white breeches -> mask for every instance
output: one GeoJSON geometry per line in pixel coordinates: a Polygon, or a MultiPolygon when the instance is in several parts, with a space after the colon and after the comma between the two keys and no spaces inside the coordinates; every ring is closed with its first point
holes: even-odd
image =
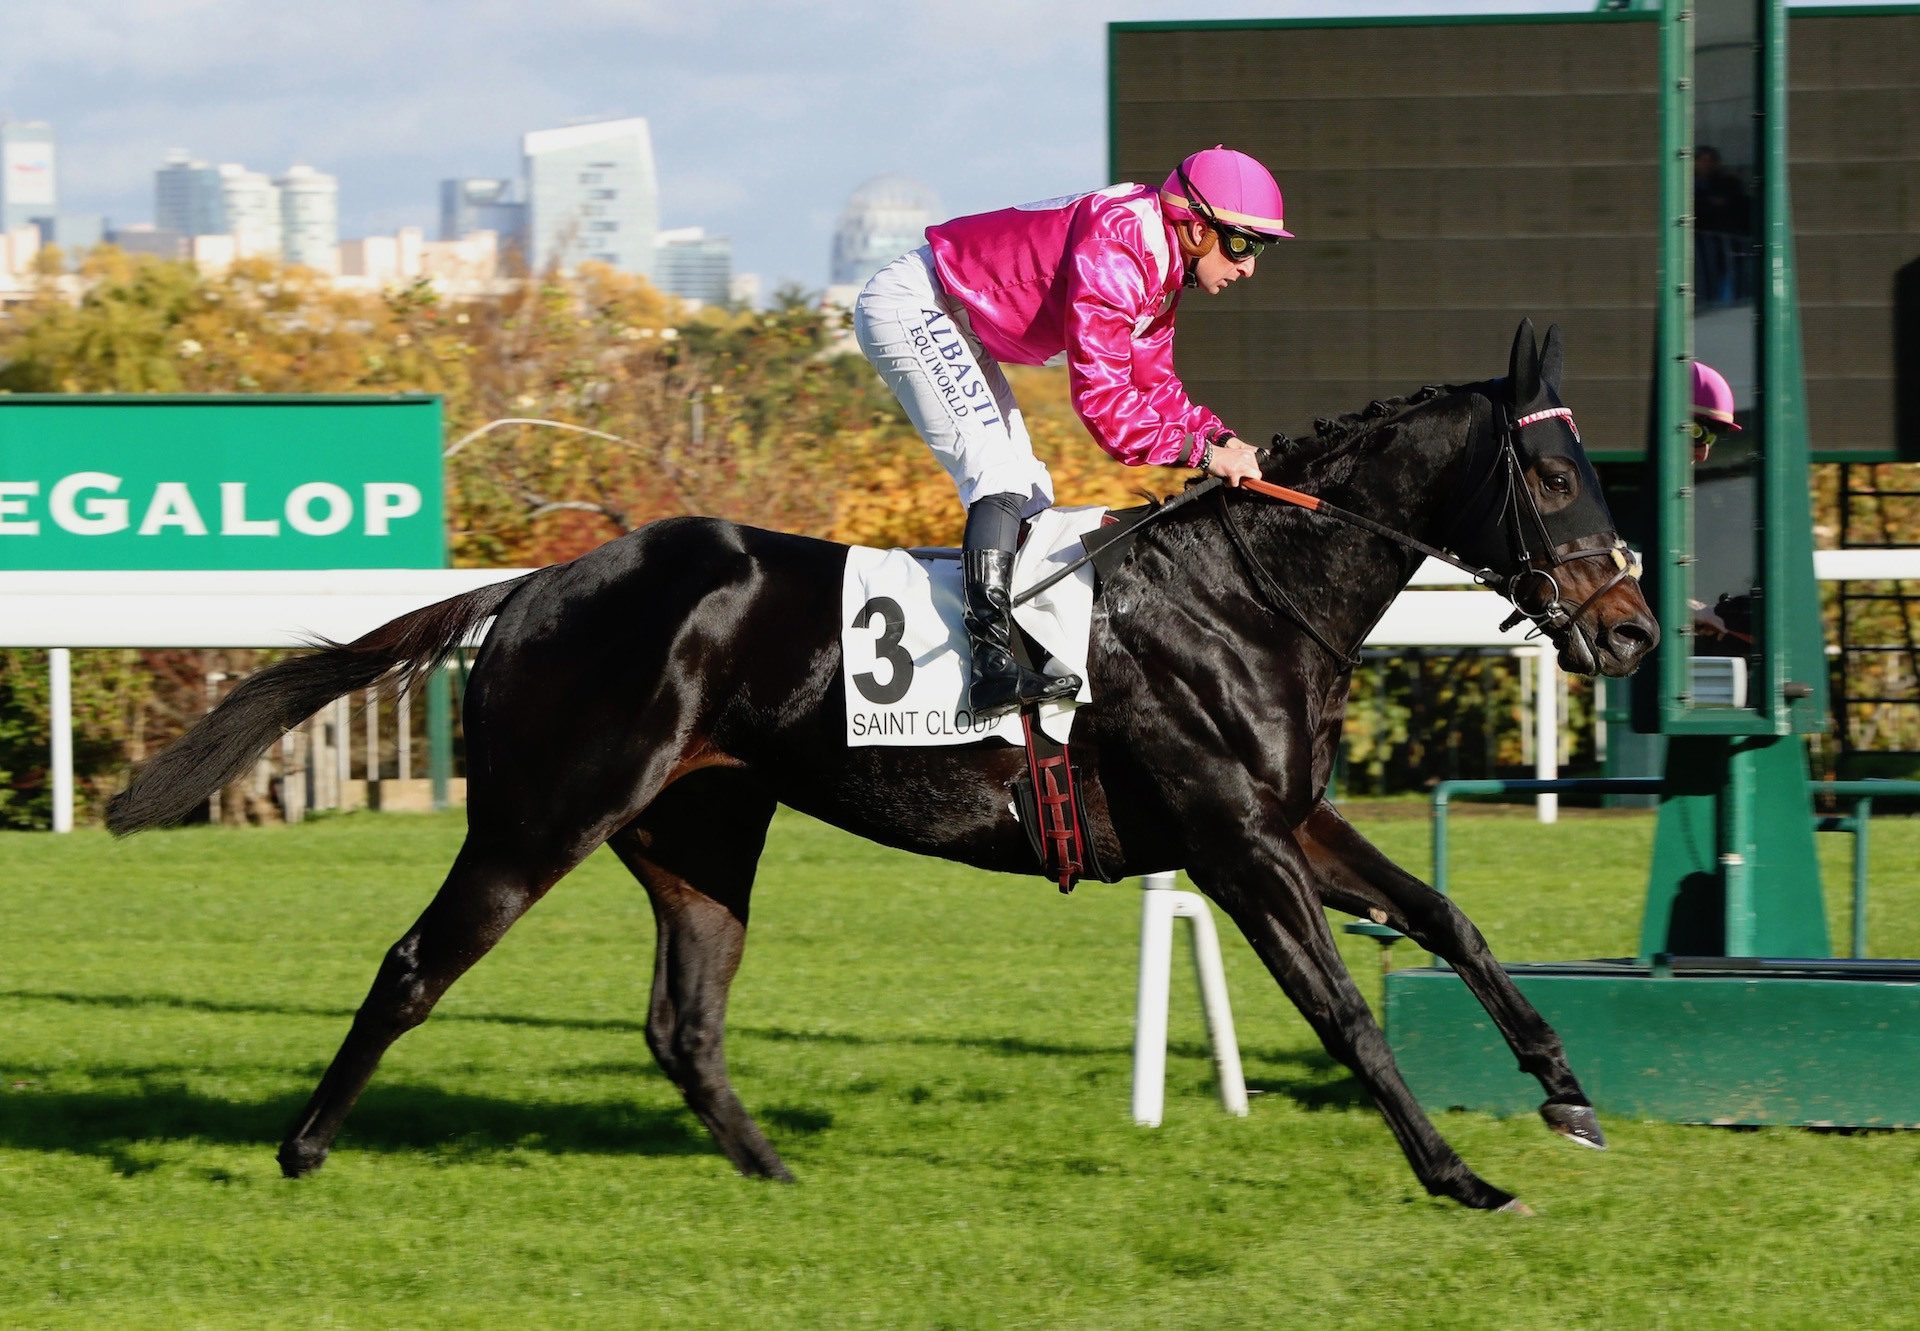
{"type": "Polygon", "coordinates": [[[858,297],[854,310],[854,331],[860,348],[878,370],[953,481],[965,506],[984,496],[1009,492],[1019,497],[1025,519],[1052,505],[1051,476],[1036,457],[1009,384],[998,363],[983,349],[940,288],[927,246],[896,259],[872,278],[858,297]]]}

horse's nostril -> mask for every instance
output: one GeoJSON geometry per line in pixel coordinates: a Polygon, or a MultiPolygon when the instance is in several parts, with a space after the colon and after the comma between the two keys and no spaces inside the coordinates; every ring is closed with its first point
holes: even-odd
{"type": "Polygon", "coordinates": [[[1640,655],[1649,650],[1657,642],[1658,634],[1650,625],[1636,619],[1629,619],[1611,626],[1608,631],[1610,645],[1616,656],[1629,659],[1640,655]]]}

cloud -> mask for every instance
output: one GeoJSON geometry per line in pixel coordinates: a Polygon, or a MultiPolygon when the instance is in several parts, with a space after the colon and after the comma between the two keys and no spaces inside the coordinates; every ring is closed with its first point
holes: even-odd
{"type": "MultiPolygon", "coordinates": [[[[1179,0],[970,0],[964,5],[797,0],[357,0],[298,6],[279,0],[8,0],[0,79],[11,114],[55,123],[62,206],[131,221],[151,216],[152,174],[171,148],[276,173],[298,160],[338,176],[345,235],[435,223],[441,177],[518,174],[520,134],[591,115],[645,115],[652,129],[667,225],[699,225],[734,238],[737,264],[770,280],[824,281],[832,225],[852,188],[874,175],[894,171],[927,183],[952,212],[976,211],[1106,183],[1106,23],[1191,14],[1179,0]]],[[[1300,9],[1283,3],[1215,8],[1215,17],[1300,9]]]]}

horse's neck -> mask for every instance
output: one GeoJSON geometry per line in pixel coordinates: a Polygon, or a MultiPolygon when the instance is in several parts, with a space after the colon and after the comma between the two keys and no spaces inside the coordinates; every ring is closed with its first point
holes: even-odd
{"type": "MultiPolygon", "coordinates": [[[[1471,398],[1461,395],[1359,435],[1312,462],[1293,478],[1273,477],[1428,544],[1438,545],[1445,536],[1462,471],[1470,462],[1472,438],[1480,425],[1480,412],[1471,398]]],[[[1246,513],[1250,545],[1329,641],[1354,650],[1413,575],[1421,560],[1415,552],[1336,519],[1307,514],[1279,503],[1241,504],[1235,514],[1246,513]]]]}

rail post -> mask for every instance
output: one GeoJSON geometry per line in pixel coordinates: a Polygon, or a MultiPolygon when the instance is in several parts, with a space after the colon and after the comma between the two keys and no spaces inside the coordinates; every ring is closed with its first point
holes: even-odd
{"type": "Polygon", "coordinates": [[[1163,1115],[1173,922],[1176,917],[1189,919],[1195,970],[1222,1106],[1230,1115],[1247,1116],[1248,1101],[1215,927],[1206,900],[1195,893],[1174,890],[1175,875],[1169,871],[1142,878],[1141,950],[1137,994],[1132,1097],[1132,1117],[1139,1126],[1158,1127],[1163,1115]]]}

